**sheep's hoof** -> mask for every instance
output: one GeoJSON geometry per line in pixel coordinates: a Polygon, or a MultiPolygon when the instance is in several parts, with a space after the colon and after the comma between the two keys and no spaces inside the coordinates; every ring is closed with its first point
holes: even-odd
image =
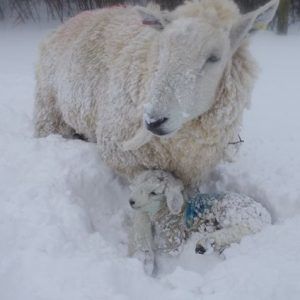
{"type": "Polygon", "coordinates": [[[73,139],[80,139],[78,140],[88,141],[88,139],[82,134],[74,133],[72,136],[73,139]]]}
{"type": "Polygon", "coordinates": [[[204,246],[199,243],[198,243],[195,248],[195,253],[198,254],[204,254],[207,250],[204,246]]]}

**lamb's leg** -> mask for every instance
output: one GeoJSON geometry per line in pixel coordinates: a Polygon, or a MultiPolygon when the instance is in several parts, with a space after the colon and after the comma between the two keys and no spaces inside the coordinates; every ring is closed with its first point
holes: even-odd
{"type": "Polygon", "coordinates": [[[36,93],[36,97],[34,111],[34,135],[37,137],[45,137],[51,134],[60,134],[64,137],[69,138],[74,136],[75,131],[63,121],[62,116],[56,106],[56,101],[55,97],[51,93],[51,92],[46,89],[43,90],[38,88],[36,93]]]}
{"type": "Polygon", "coordinates": [[[139,212],[135,214],[133,225],[131,241],[129,245],[129,255],[136,257],[142,261],[143,261],[144,265],[145,272],[150,275],[152,275],[154,271],[155,263],[155,258],[153,248],[153,241],[151,221],[148,215],[142,212],[139,212]]]}
{"type": "Polygon", "coordinates": [[[204,238],[199,241],[196,246],[196,252],[200,254],[204,253],[211,247],[216,251],[220,252],[225,248],[229,246],[230,244],[240,242],[243,237],[250,234],[254,233],[256,232],[247,226],[241,225],[236,225],[230,227],[217,230],[211,233],[205,234],[204,238]]]}

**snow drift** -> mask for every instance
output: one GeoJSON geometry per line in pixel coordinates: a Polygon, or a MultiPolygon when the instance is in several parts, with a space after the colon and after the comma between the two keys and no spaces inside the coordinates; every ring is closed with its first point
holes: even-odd
{"type": "Polygon", "coordinates": [[[255,299],[298,299],[300,292],[299,282],[300,276],[300,192],[299,188],[300,172],[299,72],[300,62],[296,58],[300,49],[299,34],[286,37],[277,37],[270,33],[259,34],[254,40],[253,51],[262,67],[262,72],[254,93],[252,109],[246,114],[245,125],[242,136],[245,140],[239,159],[234,164],[220,166],[209,184],[203,186],[203,191],[222,190],[241,191],[263,202],[273,210],[274,224],[257,235],[250,236],[226,250],[223,257],[208,255],[201,256],[194,254],[194,240],[187,244],[181,256],[176,259],[161,257],[159,261],[160,271],[158,278],[146,277],[141,262],[127,257],[127,232],[129,209],[127,188],[101,163],[94,145],[79,141],[66,140],[59,136],[51,136],[41,139],[33,139],[32,113],[34,81],[33,74],[37,43],[49,29],[28,27],[21,29],[9,29],[1,24],[0,71],[0,286],[0,300],[33,300],[142,299],[255,299]]]}

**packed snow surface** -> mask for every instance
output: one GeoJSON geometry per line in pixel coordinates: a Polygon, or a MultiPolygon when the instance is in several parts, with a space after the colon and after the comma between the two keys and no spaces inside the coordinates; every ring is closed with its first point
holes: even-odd
{"type": "Polygon", "coordinates": [[[256,300],[299,299],[300,291],[300,109],[300,32],[296,29],[290,36],[280,37],[268,32],[260,33],[253,39],[251,48],[261,67],[261,73],[256,85],[250,110],[245,115],[242,137],[245,141],[235,163],[220,166],[202,189],[210,191],[227,190],[246,193],[266,205],[272,212],[274,223],[258,234],[244,238],[240,244],[234,244],[219,257],[213,254],[201,255],[194,254],[195,239],[188,242],[181,256],[177,258],[159,257],[159,273],[155,279],[145,275],[141,261],[127,257],[127,234],[131,211],[128,204],[128,188],[100,161],[95,145],[76,140],[66,140],[58,135],[40,139],[33,138],[32,115],[34,92],[34,63],[37,57],[37,44],[50,30],[40,25],[30,25],[15,27],[0,24],[0,300],[31,300],[162,299],[182,300],[205,299],[256,300]]]}

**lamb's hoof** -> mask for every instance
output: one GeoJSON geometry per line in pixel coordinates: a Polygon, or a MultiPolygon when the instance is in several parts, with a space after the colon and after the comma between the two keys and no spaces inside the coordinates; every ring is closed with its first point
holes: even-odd
{"type": "Polygon", "coordinates": [[[155,259],[154,254],[152,251],[148,250],[140,250],[136,252],[135,251],[134,257],[141,261],[143,264],[144,270],[147,275],[152,276],[155,274],[155,259]]]}
{"type": "Polygon", "coordinates": [[[149,251],[145,251],[144,262],[144,270],[147,275],[152,276],[154,275],[155,271],[155,261],[153,253],[152,253],[149,251]]]}
{"type": "Polygon", "coordinates": [[[207,250],[204,246],[199,243],[196,245],[195,252],[197,254],[204,254],[207,250]]]}

